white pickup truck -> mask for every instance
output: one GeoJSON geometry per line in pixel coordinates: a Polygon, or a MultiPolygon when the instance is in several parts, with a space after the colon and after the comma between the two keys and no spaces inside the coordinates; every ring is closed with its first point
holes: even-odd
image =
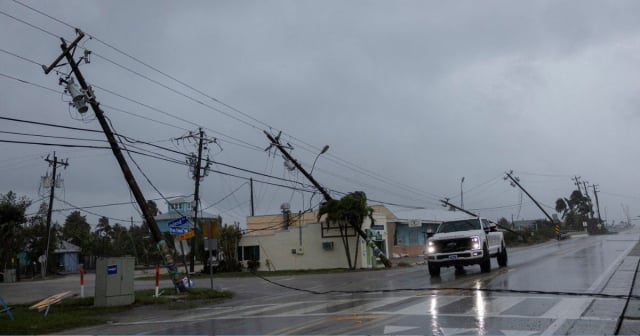
{"type": "Polygon", "coordinates": [[[488,273],[492,270],[490,257],[496,257],[500,267],[507,266],[507,251],[502,232],[497,231],[495,223],[483,218],[473,218],[463,220],[449,221],[441,223],[437,230],[427,241],[425,248],[425,253],[430,275],[434,277],[439,276],[441,267],[455,266],[457,271],[462,270],[464,266],[479,264],[483,273],[488,273]]]}

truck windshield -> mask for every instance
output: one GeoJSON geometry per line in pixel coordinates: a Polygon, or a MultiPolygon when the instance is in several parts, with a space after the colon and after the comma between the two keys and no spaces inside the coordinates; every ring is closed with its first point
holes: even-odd
{"type": "Polygon", "coordinates": [[[480,230],[481,228],[480,223],[478,219],[469,219],[467,220],[462,220],[446,222],[442,223],[439,227],[437,233],[444,233],[461,231],[474,230],[480,230]]]}

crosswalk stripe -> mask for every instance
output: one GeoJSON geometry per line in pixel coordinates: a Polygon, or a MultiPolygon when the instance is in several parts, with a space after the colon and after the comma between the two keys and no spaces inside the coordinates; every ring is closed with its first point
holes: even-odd
{"type": "Polygon", "coordinates": [[[594,299],[588,298],[566,298],[561,300],[539,317],[547,318],[562,319],[575,319],[580,318],[582,314],[593,300],[594,299]]]}

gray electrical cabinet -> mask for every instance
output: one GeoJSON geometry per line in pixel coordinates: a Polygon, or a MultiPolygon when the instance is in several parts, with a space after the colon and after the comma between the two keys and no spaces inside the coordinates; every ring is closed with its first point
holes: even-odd
{"type": "Polygon", "coordinates": [[[97,259],[96,266],[95,292],[94,301],[94,305],[98,307],[126,305],[133,303],[135,299],[134,288],[134,280],[135,258],[131,257],[102,257],[97,259]]]}

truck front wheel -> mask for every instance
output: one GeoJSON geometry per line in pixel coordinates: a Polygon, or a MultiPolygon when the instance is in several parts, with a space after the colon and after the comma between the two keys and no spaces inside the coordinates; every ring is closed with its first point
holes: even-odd
{"type": "Polygon", "coordinates": [[[431,277],[438,277],[440,274],[440,267],[438,264],[432,263],[429,262],[428,265],[429,273],[431,277]]]}

